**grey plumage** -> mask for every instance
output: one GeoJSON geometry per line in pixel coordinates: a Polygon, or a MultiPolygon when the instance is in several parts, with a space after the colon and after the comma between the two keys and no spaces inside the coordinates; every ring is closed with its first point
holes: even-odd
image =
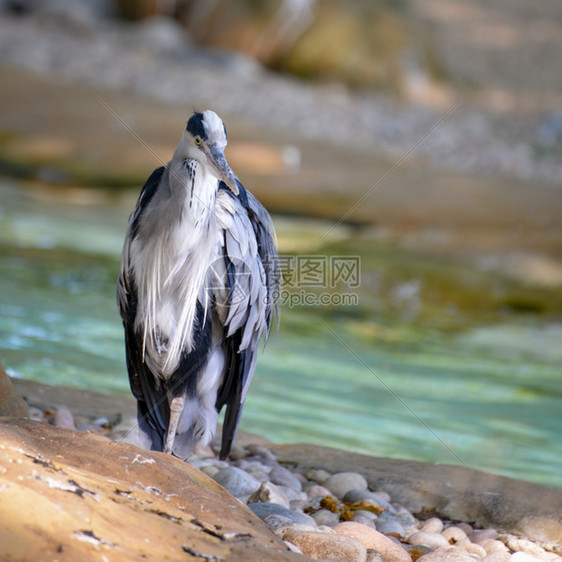
{"type": "Polygon", "coordinates": [[[171,161],[164,167],[155,170],[145,184],[130,219],[123,249],[120,275],[117,286],[117,299],[125,331],[127,364],[131,389],[138,402],[139,434],[144,447],[166,451],[186,460],[196,443],[207,443],[213,438],[219,411],[226,406],[220,457],[225,458],[230,451],[246,395],[255,367],[260,336],[267,340],[275,310],[280,282],[273,226],[269,214],[251,193],[244,189],[227,164],[223,151],[226,144],[226,129],[215,112],[205,111],[191,117],[171,161]]]}

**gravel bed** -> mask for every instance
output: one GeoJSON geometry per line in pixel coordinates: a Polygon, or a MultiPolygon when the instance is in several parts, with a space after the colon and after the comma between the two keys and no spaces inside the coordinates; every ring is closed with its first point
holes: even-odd
{"type": "MultiPolygon", "coordinates": [[[[267,447],[258,445],[239,446],[235,444],[228,460],[221,461],[215,455],[221,447],[217,439],[207,451],[199,453],[190,460],[191,464],[214,479],[248,507],[278,536],[293,550],[314,559],[381,562],[441,561],[468,562],[478,560],[489,562],[530,562],[562,560],[562,545],[539,544],[516,535],[491,528],[479,529],[466,522],[445,520],[436,516],[426,517],[411,513],[407,507],[399,504],[384,490],[370,490],[365,478],[350,467],[350,471],[332,474],[320,468],[300,473],[278,463],[276,457],[267,447]]],[[[30,417],[64,428],[91,431],[117,441],[125,440],[137,421],[133,418],[124,419],[114,426],[105,418],[91,419],[76,417],[64,406],[50,412],[30,407],[30,417]]]]}
{"type": "Polygon", "coordinates": [[[101,18],[84,3],[72,4],[61,0],[63,9],[56,9],[57,1],[47,2],[46,7],[31,15],[17,17],[0,12],[0,63],[54,77],[61,81],[128,92],[169,103],[191,106],[204,102],[223,115],[233,115],[307,138],[329,140],[342,145],[359,147],[400,159],[406,155],[420,157],[430,166],[465,172],[491,173],[562,187],[562,113],[533,117],[488,115],[461,105],[447,113],[440,113],[427,107],[403,104],[371,93],[354,93],[336,86],[310,85],[289,77],[270,73],[242,55],[194,47],[173,21],[159,18],[140,24],[129,24],[101,18]]]}

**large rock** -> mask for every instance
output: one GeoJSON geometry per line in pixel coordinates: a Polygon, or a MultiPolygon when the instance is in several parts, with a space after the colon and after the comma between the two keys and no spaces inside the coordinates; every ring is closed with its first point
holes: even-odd
{"type": "Polygon", "coordinates": [[[27,406],[15,390],[10,378],[5,371],[0,359],[0,416],[27,417],[28,413],[27,406]]]}
{"type": "Polygon", "coordinates": [[[413,461],[375,457],[324,447],[298,444],[294,445],[275,445],[270,448],[281,463],[297,467],[302,473],[321,468],[333,473],[342,472],[351,469],[365,476],[371,489],[382,489],[389,493],[394,501],[405,506],[411,511],[422,516],[434,513],[453,520],[474,522],[481,527],[492,527],[520,533],[531,539],[554,544],[562,543],[562,490],[518,480],[494,475],[460,466],[432,464],[413,461]]]}
{"type": "Polygon", "coordinates": [[[186,463],[162,453],[144,451],[131,445],[115,443],[90,433],[59,429],[36,421],[2,417],[0,421],[0,559],[5,560],[137,560],[141,559],[192,560],[298,560],[303,558],[289,551],[284,543],[272,534],[253,513],[210,478],[186,463]]]}

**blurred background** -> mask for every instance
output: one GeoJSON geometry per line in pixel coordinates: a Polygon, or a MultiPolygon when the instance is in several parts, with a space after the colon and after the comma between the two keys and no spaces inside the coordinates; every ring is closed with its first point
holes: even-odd
{"type": "Polygon", "coordinates": [[[0,4],[0,355],[10,375],[47,383],[129,395],[122,331],[113,292],[128,215],[149,172],[169,160],[192,109],[215,109],[225,121],[229,133],[228,160],[241,179],[274,215],[287,288],[280,328],[261,355],[241,426],[278,442],[309,442],[377,455],[456,464],[562,487],[562,130],[562,4],[556,0],[124,0],[2,0],[0,4]],[[333,266],[354,263],[356,279],[333,266]],[[325,304],[304,302],[307,294],[323,298],[325,304]],[[322,264],[319,270],[303,269],[305,263],[322,264]]]}

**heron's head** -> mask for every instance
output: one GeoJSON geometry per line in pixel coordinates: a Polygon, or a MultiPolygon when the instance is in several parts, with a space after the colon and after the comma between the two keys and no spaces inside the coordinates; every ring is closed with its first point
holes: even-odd
{"type": "Polygon", "coordinates": [[[176,151],[176,156],[183,159],[190,158],[197,160],[208,172],[224,182],[237,196],[239,192],[235,175],[226,161],[224,150],[227,144],[227,135],[224,123],[216,113],[210,110],[202,112],[195,112],[189,119],[181,140],[176,151]]]}

